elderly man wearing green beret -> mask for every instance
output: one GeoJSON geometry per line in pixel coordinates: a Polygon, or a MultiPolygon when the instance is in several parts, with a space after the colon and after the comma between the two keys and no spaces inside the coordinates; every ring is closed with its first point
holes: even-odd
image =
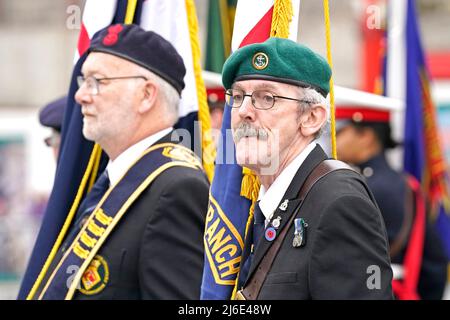
{"type": "Polygon", "coordinates": [[[360,175],[336,160],[329,160],[320,145],[315,142],[327,122],[328,112],[327,96],[329,91],[330,67],[323,58],[306,47],[286,39],[271,38],[265,42],[246,46],[234,52],[225,63],[223,70],[223,83],[226,90],[227,107],[231,107],[231,125],[238,164],[254,171],[261,182],[258,200],[254,207],[253,224],[246,236],[239,277],[237,297],[247,299],[392,299],[392,272],[390,264],[386,230],[379,210],[370,191],[360,175]]]}

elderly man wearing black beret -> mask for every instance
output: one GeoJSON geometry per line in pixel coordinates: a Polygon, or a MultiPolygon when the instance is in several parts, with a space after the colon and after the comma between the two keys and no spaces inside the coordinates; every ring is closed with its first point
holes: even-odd
{"type": "Polygon", "coordinates": [[[181,57],[170,43],[154,32],[145,31],[137,26],[117,24],[101,30],[93,39],[88,50],[88,55],[82,67],[82,74],[78,79],[79,88],[75,96],[83,115],[83,136],[99,144],[109,157],[109,163],[81,204],[60,248],[48,268],[41,274],[42,280],[33,298],[38,299],[199,299],[203,262],[203,230],[208,201],[209,184],[199,161],[193,153],[176,142],[178,138],[172,128],[178,119],[178,106],[184,85],[185,66],[181,57]]]}
{"type": "Polygon", "coordinates": [[[226,91],[227,106],[231,108],[231,122],[238,163],[253,170],[261,182],[258,200],[254,207],[253,224],[247,233],[240,269],[237,299],[392,299],[391,281],[392,277],[386,232],[382,217],[373,196],[360,175],[339,161],[329,160],[320,146],[315,141],[326,123],[328,110],[326,98],[328,93],[331,70],[324,59],[306,47],[286,39],[271,38],[265,42],[246,46],[234,52],[224,64],[222,80],[226,91]]]}

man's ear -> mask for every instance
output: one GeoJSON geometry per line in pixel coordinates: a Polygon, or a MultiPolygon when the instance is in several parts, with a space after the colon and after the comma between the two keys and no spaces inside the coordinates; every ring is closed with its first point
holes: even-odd
{"type": "Polygon", "coordinates": [[[300,129],[303,136],[314,136],[322,127],[325,122],[326,122],[327,114],[325,107],[322,105],[318,104],[313,106],[307,111],[302,114],[300,118],[300,129]]]}
{"type": "Polygon", "coordinates": [[[152,108],[156,101],[158,95],[159,89],[158,85],[155,83],[149,80],[147,80],[143,89],[144,90],[143,95],[143,96],[140,107],[139,106],[138,111],[139,113],[143,113],[147,112],[152,108]]]}

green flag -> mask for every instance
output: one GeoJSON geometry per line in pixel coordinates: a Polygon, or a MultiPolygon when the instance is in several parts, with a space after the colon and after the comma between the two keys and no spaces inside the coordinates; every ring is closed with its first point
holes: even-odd
{"type": "Polygon", "coordinates": [[[232,31],[237,0],[209,0],[208,28],[206,55],[205,69],[214,72],[221,73],[223,64],[230,53],[232,31]]]}

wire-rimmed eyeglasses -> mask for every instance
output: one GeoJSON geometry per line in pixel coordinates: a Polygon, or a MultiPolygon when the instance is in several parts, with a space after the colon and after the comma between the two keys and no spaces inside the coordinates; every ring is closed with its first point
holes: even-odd
{"type": "Polygon", "coordinates": [[[97,78],[93,76],[91,76],[85,77],[81,75],[77,77],[77,82],[80,89],[84,83],[87,87],[91,95],[97,95],[99,92],[99,85],[101,81],[108,80],[114,80],[129,79],[140,78],[145,80],[149,80],[146,77],[137,75],[138,76],[131,76],[111,77],[97,78]]]}
{"type": "Polygon", "coordinates": [[[264,90],[256,90],[249,94],[245,93],[243,90],[237,89],[228,89],[225,94],[226,100],[227,105],[233,108],[239,108],[242,104],[245,98],[246,97],[250,97],[253,106],[257,109],[265,110],[270,109],[274,106],[276,99],[284,99],[296,101],[304,103],[311,103],[311,101],[304,99],[299,99],[288,97],[275,95],[268,91],[264,90]]]}

